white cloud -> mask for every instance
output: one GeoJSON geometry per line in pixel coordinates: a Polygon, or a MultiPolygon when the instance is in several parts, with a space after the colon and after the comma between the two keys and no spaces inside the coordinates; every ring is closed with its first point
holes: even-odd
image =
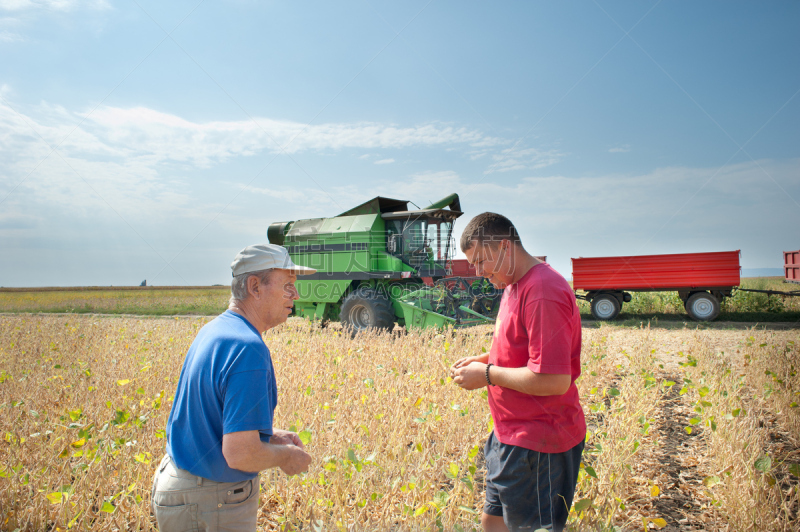
{"type": "Polygon", "coordinates": [[[563,158],[564,154],[555,149],[543,150],[532,148],[524,148],[517,146],[501,150],[500,152],[492,155],[492,162],[484,173],[504,172],[522,170],[540,169],[554,164],[558,162],[563,158]]]}
{"type": "MultiPolygon", "coordinates": [[[[3,209],[12,207],[46,209],[48,205],[63,208],[78,216],[112,209],[125,219],[133,217],[152,220],[208,215],[209,206],[191,201],[195,194],[189,182],[198,171],[219,173],[228,164],[242,165],[248,157],[267,154],[292,156],[287,164],[296,169],[296,157],[306,153],[327,155],[348,149],[367,150],[360,157],[382,165],[394,162],[394,157],[379,158],[368,150],[395,150],[429,148],[460,152],[466,159],[474,148],[501,142],[476,130],[439,123],[404,126],[364,122],[350,123],[305,124],[259,117],[253,120],[198,122],[145,107],[126,108],[103,106],[78,112],[45,102],[33,108],[15,110],[9,100],[13,92],[9,86],[1,85],[0,91],[0,165],[0,201],[14,189],[13,198],[4,203],[3,209]]],[[[363,189],[339,189],[329,196],[330,184],[319,185],[309,176],[301,193],[293,189],[253,189],[248,192],[269,196],[278,201],[294,203],[301,199],[334,211],[343,210],[363,199],[363,189]]]]}
{"type": "Polygon", "coordinates": [[[12,32],[4,31],[0,31],[0,42],[12,43],[13,42],[20,42],[24,40],[19,34],[12,32]]]}
{"type": "Polygon", "coordinates": [[[41,9],[63,11],[70,11],[77,8],[86,7],[92,9],[106,9],[110,7],[107,1],[103,0],[0,0],[0,9],[8,11],[21,11],[37,9],[41,9]]]}
{"type": "Polygon", "coordinates": [[[607,151],[610,153],[625,153],[629,152],[631,148],[629,144],[626,144],[611,148],[607,151]]]}

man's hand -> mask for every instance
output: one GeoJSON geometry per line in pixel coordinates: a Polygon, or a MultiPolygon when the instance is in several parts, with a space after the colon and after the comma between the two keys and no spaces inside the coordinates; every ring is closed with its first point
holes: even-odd
{"type": "Polygon", "coordinates": [[[293,432],[280,429],[273,429],[273,434],[270,438],[269,444],[285,446],[284,450],[284,460],[279,466],[287,475],[292,476],[307,471],[312,457],[304,451],[305,447],[297,434],[293,432]]]}
{"type": "Polygon", "coordinates": [[[452,371],[454,382],[462,388],[466,390],[472,390],[481,388],[487,386],[485,373],[487,364],[477,361],[473,361],[468,364],[460,367],[452,371]]]}
{"type": "Polygon", "coordinates": [[[458,360],[451,366],[450,371],[450,377],[454,379],[455,377],[455,370],[467,366],[473,362],[488,363],[488,354],[483,354],[478,356],[465,357],[458,360]]]}
{"type": "Polygon", "coordinates": [[[273,434],[270,438],[269,443],[276,445],[293,445],[305,450],[304,445],[296,433],[280,429],[273,429],[273,434]]]}
{"type": "Polygon", "coordinates": [[[284,447],[283,460],[279,466],[287,475],[292,476],[307,471],[308,467],[311,462],[311,456],[300,447],[293,445],[285,445],[284,447]]]}

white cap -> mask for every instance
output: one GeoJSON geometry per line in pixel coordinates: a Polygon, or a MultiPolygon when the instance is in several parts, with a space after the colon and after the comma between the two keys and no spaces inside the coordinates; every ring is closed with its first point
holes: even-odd
{"type": "Polygon", "coordinates": [[[286,248],[282,246],[273,244],[260,244],[248,246],[238,253],[231,265],[232,275],[236,276],[247,273],[271,269],[284,269],[292,271],[299,275],[307,275],[316,273],[316,269],[300,266],[293,263],[286,248]]]}

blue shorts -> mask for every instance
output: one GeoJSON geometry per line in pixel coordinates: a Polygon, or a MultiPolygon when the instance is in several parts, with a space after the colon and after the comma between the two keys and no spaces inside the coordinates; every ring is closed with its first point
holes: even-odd
{"type": "Polygon", "coordinates": [[[483,512],[489,515],[502,517],[510,531],[544,529],[561,531],[565,526],[574,495],[584,444],[583,440],[570,450],[562,453],[543,453],[516,446],[501,443],[492,432],[485,445],[486,475],[486,497],[483,512]]]}

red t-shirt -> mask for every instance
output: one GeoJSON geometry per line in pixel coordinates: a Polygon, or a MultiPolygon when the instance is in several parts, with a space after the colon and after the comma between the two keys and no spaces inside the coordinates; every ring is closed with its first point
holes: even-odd
{"type": "Polygon", "coordinates": [[[581,328],[579,311],[574,294],[566,280],[545,262],[533,267],[517,282],[505,288],[497,318],[489,362],[500,367],[527,367],[535,373],[556,374],[570,374],[573,380],[567,392],[560,396],[534,396],[498,386],[489,386],[489,403],[494,425],[494,432],[500,442],[546,453],[566,452],[586,437],[586,426],[575,381],[580,374],[581,328]]]}

